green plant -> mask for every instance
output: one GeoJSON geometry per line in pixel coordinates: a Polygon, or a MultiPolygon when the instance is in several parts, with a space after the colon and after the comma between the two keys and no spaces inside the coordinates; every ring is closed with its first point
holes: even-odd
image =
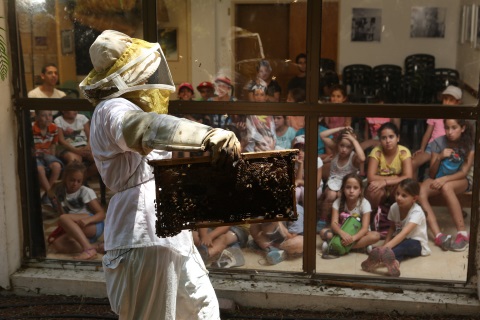
{"type": "MultiPolygon", "coordinates": [[[[0,30],[4,31],[0,34],[0,77],[3,82],[6,78],[7,78],[9,65],[9,61],[7,53],[7,45],[6,40],[4,34],[6,30],[0,26],[0,30]]],[[[0,17],[2,19],[4,19],[4,17],[0,17]]]]}

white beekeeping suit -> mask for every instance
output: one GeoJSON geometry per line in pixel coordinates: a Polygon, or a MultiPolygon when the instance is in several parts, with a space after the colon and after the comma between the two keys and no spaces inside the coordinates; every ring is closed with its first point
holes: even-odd
{"type": "Polygon", "coordinates": [[[91,123],[90,143],[96,164],[106,186],[116,193],[110,200],[105,223],[105,245],[106,253],[103,259],[108,295],[113,311],[120,315],[120,319],[219,319],[218,303],[204,265],[193,243],[190,231],[183,231],[174,237],[160,238],[155,235],[155,184],[152,169],[148,164],[148,160],[171,158],[170,150],[210,150],[212,154],[212,164],[219,166],[229,165],[239,157],[240,145],[233,133],[166,115],[170,91],[175,91],[169,69],[159,44],[132,38],[120,32],[109,30],[102,33],[91,46],[90,55],[94,68],[80,85],[81,92],[96,106],[91,123]]]}

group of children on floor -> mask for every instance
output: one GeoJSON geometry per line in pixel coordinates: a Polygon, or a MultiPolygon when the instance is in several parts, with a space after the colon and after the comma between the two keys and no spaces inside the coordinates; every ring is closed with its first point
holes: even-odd
{"type": "Polygon", "coordinates": [[[58,226],[48,237],[49,250],[58,253],[76,254],[73,258],[79,260],[88,260],[96,258],[98,252],[103,253],[103,244],[97,240],[103,235],[105,212],[93,190],[85,185],[86,179],[98,174],[88,142],[89,132],[89,121],[86,116],[75,111],[64,111],[53,121],[52,110],[36,110],[32,127],[36,164],[42,196],[42,207],[47,207],[57,213],[53,216],[58,217],[58,226]]]}
{"type": "MultiPolygon", "coordinates": [[[[344,123],[330,119],[331,129],[323,120],[319,125],[319,150],[331,149],[329,154],[319,152],[318,163],[318,197],[319,209],[317,231],[326,245],[336,235],[340,236],[342,245],[365,250],[370,256],[362,264],[362,270],[371,271],[381,265],[386,265],[390,276],[400,276],[399,263],[407,258],[429,255],[431,251],[428,245],[427,225],[434,236],[434,243],[443,250],[462,251],[468,249],[469,237],[465,224],[461,206],[457,195],[471,190],[474,152],[474,135],[472,123],[461,119],[429,119],[420,150],[414,153],[400,144],[399,119],[373,118],[368,123],[376,134],[369,139],[367,146],[359,142],[355,132],[344,117],[344,123]],[[457,231],[454,236],[442,233],[428,199],[439,195],[444,199],[457,231]],[[342,224],[350,215],[361,219],[361,228],[353,235],[342,230],[342,224]],[[419,166],[428,163],[428,177],[424,180],[417,175],[419,166]],[[372,248],[381,239],[386,239],[381,247],[372,248]],[[366,158],[365,151],[371,149],[366,158]],[[381,229],[382,219],[385,227],[381,229]]],[[[298,149],[296,181],[297,207],[302,224],[281,222],[253,225],[249,229],[251,240],[238,243],[240,247],[247,247],[261,253],[268,264],[276,264],[286,259],[300,255],[303,251],[303,179],[304,131],[300,129],[292,140],[291,148],[298,149]]],[[[449,85],[442,95],[444,104],[459,104],[461,100],[461,89],[449,85]]],[[[215,254],[209,253],[208,259],[216,259],[215,254]]],[[[243,261],[238,254],[238,249],[236,261],[243,261]]],[[[275,119],[274,124],[281,123],[280,119],[275,119]]],[[[208,250],[208,245],[203,243],[208,250]]]]}

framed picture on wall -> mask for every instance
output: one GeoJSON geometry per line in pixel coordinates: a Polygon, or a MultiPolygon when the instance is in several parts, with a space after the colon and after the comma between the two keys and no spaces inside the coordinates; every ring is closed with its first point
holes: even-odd
{"type": "Polygon", "coordinates": [[[62,54],[64,55],[73,53],[74,49],[74,45],[73,32],[72,30],[62,30],[61,33],[61,46],[62,54]]]}
{"type": "Polygon", "coordinates": [[[445,26],[446,8],[432,7],[412,7],[411,11],[411,15],[410,38],[445,38],[445,26]]]}
{"type": "Polygon", "coordinates": [[[158,31],[158,39],[167,61],[179,61],[178,45],[177,28],[159,28],[158,31]]]}
{"type": "Polygon", "coordinates": [[[369,8],[353,8],[352,11],[351,40],[353,42],[374,42],[372,41],[380,42],[382,21],[381,20],[381,9],[369,8]]]}

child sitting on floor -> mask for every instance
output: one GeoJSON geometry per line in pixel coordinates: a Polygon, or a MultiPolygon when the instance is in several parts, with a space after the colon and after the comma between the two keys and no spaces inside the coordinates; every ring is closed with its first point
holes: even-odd
{"type": "Polygon", "coordinates": [[[320,237],[324,242],[322,246],[322,251],[326,252],[328,249],[328,243],[336,233],[341,237],[341,244],[345,247],[353,244],[352,249],[358,249],[368,247],[380,240],[380,233],[369,230],[371,210],[370,203],[363,196],[363,188],[362,179],[355,173],[351,173],[344,176],[342,180],[341,195],[333,202],[331,224],[330,228],[325,228],[320,231],[320,237]],[[341,229],[342,225],[349,216],[361,217],[361,227],[356,234],[351,235],[341,229]]]}
{"type": "Polygon", "coordinates": [[[417,203],[419,197],[420,189],[418,182],[409,178],[401,181],[398,186],[396,192],[396,202],[392,205],[388,214],[388,219],[391,223],[383,246],[378,248],[373,249],[368,258],[363,262],[361,266],[364,271],[372,272],[382,262],[388,269],[388,275],[396,277],[400,276],[400,262],[407,258],[430,255],[431,251],[428,245],[427,226],[425,214],[422,209],[417,203]]]}
{"type": "Polygon", "coordinates": [[[63,179],[61,183],[56,185],[50,190],[49,195],[60,214],[58,225],[59,227],[50,236],[48,241],[53,249],[60,253],[80,253],[72,258],[76,260],[88,260],[95,259],[98,251],[103,251],[102,245],[94,245],[103,232],[104,226],[105,213],[96,196],[93,190],[83,185],[86,168],[84,165],[78,162],[73,162],[65,167],[63,179]]]}

